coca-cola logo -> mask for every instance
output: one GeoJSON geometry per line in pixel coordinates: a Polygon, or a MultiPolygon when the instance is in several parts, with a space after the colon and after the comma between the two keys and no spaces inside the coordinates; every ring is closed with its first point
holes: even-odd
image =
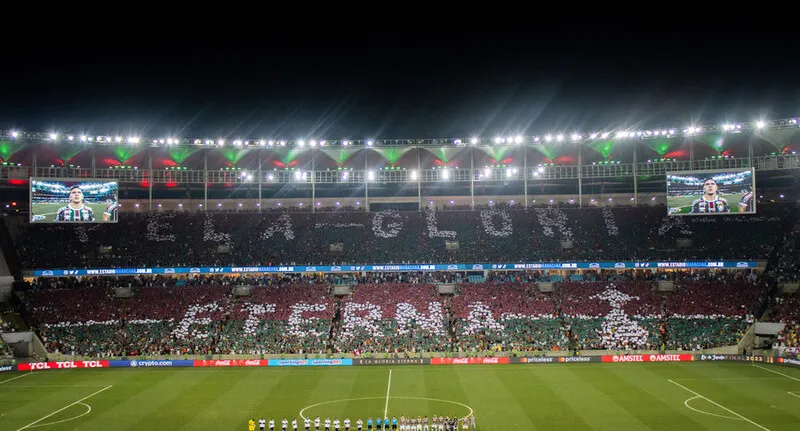
{"type": "Polygon", "coordinates": [[[456,358],[452,359],[452,364],[468,364],[469,362],[468,358],[456,358]]]}
{"type": "Polygon", "coordinates": [[[246,366],[257,366],[261,365],[261,364],[260,360],[246,360],[244,364],[246,366]]]}
{"type": "Polygon", "coordinates": [[[214,361],[214,366],[231,366],[231,361],[229,360],[218,360],[214,361]]]}
{"type": "Polygon", "coordinates": [[[483,358],[483,363],[486,364],[499,364],[499,359],[497,358],[483,358]]]}

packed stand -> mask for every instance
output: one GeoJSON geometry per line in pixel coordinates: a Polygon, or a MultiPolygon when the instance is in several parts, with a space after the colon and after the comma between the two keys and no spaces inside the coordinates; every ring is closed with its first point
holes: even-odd
{"type": "Polygon", "coordinates": [[[750,324],[754,321],[754,314],[768,297],[768,287],[766,283],[757,279],[754,274],[720,272],[711,276],[707,273],[698,274],[695,280],[692,276],[676,282],[676,291],[667,296],[667,322],[666,349],[699,350],[721,346],[737,344],[750,324]]]}
{"type": "Polygon", "coordinates": [[[649,281],[607,281],[605,282],[572,282],[560,284],[558,288],[561,317],[574,348],[596,350],[623,350],[656,349],[660,348],[661,309],[661,297],[649,281]]]}
{"type": "MultiPolygon", "coordinates": [[[[403,283],[399,281],[376,284],[357,284],[352,295],[340,303],[341,318],[335,335],[335,351],[339,352],[374,355],[374,354],[415,353],[450,350],[442,299],[433,285],[421,283],[415,276],[403,283]]],[[[373,276],[380,277],[380,273],[373,276]]]]}
{"type": "Polygon", "coordinates": [[[324,353],[333,314],[333,304],[327,293],[327,286],[306,278],[304,283],[291,279],[266,278],[198,277],[189,279],[182,278],[72,279],[39,279],[25,298],[26,306],[31,313],[43,342],[49,352],[92,357],[206,354],[256,354],[269,352],[300,353],[324,353]],[[233,288],[247,282],[252,286],[250,298],[233,296],[233,288]],[[115,298],[114,287],[131,286],[134,294],[129,298],[115,298]]]}
{"type": "Polygon", "coordinates": [[[468,352],[493,350],[514,351],[528,351],[557,349],[565,345],[565,338],[555,314],[555,310],[549,294],[539,292],[535,284],[516,282],[491,282],[483,284],[472,284],[460,285],[458,294],[452,299],[452,318],[457,339],[457,351],[468,352]]]}
{"type": "Polygon", "coordinates": [[[668,217],[664,207],[628,207],[571,209],[555,208],[493,208],[470,211],[441,211],[401,212],[394,210],[375,212],[309,212],[275,211],[231,213],[225,212],[171,212],[125,213],[116,224],[91,225],[31,224],[23,217],[10,217],[9,227],[24,268],[140,267],[361,264],[380,263],[469,262],[474,263],[566,260],[625,260],[744,259],[767,258],[794,223],[793,206],[784,204],[761,205],[757,216],[695,217],[668,217]],[[675,238],[689,238],[693,242],[690,248],[677,248],[675,238]],[[63,253],[52,244],[70,244],[70,253],[63,253]],[[458,249],[448,249],[444,244],[455,241],[459,243],[458,249]],[[572,248],[561,248],[569,242],[572,248]]]}

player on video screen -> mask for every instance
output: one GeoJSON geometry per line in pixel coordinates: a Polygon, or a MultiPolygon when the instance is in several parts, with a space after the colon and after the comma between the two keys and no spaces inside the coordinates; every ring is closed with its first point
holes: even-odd
{"type": "Polygon", "coordinates": [[[752,187],[748,187],[743,194],[743,195],[738,204],[739,212],[755,212],[755,207],[754,209],[755,203],[754,194],[751,188],[752,187]]]}
{"type": "Polygon", "coordinates": [[[70,190],[69,195],[69,204],[59,209],[56,216],[55,221],[59,222],[66,221],[94,221],[95,219],[92,209],[84,204],[84,197],[81,188],[77,186],[73,186],[70,190]]]}
{"type": "Polygon", "coordinates": [[[111,199],[108,200],[103,215],[103,221],[117,222],[118,218],[118,213],[119,205],[117,195],[118,194],[114,193],[111,199]]]}
{"type": "Polygon", "coordinates": [[[692,203],[690,213],[726,213],[731,212],[727,201],[718,195],[718,186],[715,180],[711,178],[706,178],[703,183],[703,196],[692,203]]]}

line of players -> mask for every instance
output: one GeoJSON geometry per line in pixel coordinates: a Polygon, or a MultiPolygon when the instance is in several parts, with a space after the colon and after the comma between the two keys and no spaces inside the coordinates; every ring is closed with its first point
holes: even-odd
{"type": "MultiPolygon", "coordinates": [[[[435,416],[431,420],[427,417],[408,418],[401,416],[399,420],[395,417],[382,419],[369,417],[366,422],[366,431],[399,431],[415,431],[459,431],[459,422],[463,431],[476,430],[476,424],[474,414],[464,418],[435,416]]],[[[337,416],[332,422],[330,418],[324,419],[324,431],[331,431],[331,425],[334,431],[341,431],[342,424],[337,416]]],[[[364,431],[365,422],[359,418],[355,421],[356,431],[364,431]]],[[[259,418],[258,425],[260,431],[266,431],[267,421],[263,418],[259,418]]],[[[322,423],[320,417],[316,417],[313,422],[315,431],[320,431],[322,423]]],[[[351,420],[347,417],[343,420],[344,431],[351,431],[351,420]]],[[[285,416],[281,422],[281,431],[288,431],[289,421],[285,416]]],[[[304,424],[305,431],[311,431],[312,419],[304,418],[304,424]]],[[[248,424],[248,431],[255,431],[256,421],[251,418],[248,424]]],[[[275,419],[270,419],[268,423],[269,431],[275,431],[275,419]]],[[[298,422],[296,418],[291,421],[292,431],[298,431],[298,422]]]]}

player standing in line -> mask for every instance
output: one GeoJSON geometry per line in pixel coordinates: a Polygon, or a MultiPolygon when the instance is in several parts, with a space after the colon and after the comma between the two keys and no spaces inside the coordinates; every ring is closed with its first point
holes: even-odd
{"type": "Polygon", "coordinates": [[[397,430],[397,417],[395,416],[393,416],[391,420],[391,422],[392,430],[395,431],[397,430]]]}
{"type": "Polygon", "coordinates": [[[338,417],[335,417],[333,424],[334,424],[334,430],[336,431],[340,431],[340,425],[341,425],[339,420],[338,417]]]}
{"type": "Polygon", "coordinates": [[[471,414],[469,418],[470,418],[470,426],[472,430],[476,430],[476,425],[475,418],[473,414],[471,414]]]}
{"type": "Polygon", "coordinates": [[[287,431],[288,425],[288,421],[286,417],[284,417],[281,423],[282,431],[287,431]]]}
{"type": "Polygon", "coordinates": [[[262,417],[259,421],[259,428],[261,431],[265,431],[266,424],[266,420],[262,417]]]}
{"type": "Polygon", "coordinates": [[[248,422],[248,430],[251,431],[255,431],[255,422],[254,418],[251,418],[248,422]]]}
{"type": "Polygon", "coordinates": [[[296,417],[295,419],[294,417],[292,423],[293,431],[298,431],[298,425],[296,417]]]}
{"type": "Polygon", "coordinates": [[[305,431],[310,431],[310,427],[311,423],[310,419],[306,418],[304,420],[305,431]]]}
{"type": "Polygon", "coordinates": [[[367,430],[370,431],[373,429],[373,419],[370,417],[368,417],[367,426],[367,430]]]}
{"type": "Polygon", "coordinates": [[[319,416],[315,418],[315,427],[316,431],[320,431],[320,418],[319,416]]]}
{"type": "Polygon", "coordinates": [[[351,422],[348,416],[344,419],[344,423],[345,431],[350,431],[351,423],[351,422]]]}
{"type": "Polygon", "coordinates": [[[330,431],[331,426],[331,422],[330,418],[326,417],[325,421],[324,422],[325,431],[330,431]]]}
{"type": "Polygon", "coordinates": [[[427,415],[423,417],[423,431],[429,431],[429,420],[427,416],[427,415]]]}
{"type": "Polygon", "coordinates": [[[376,419],[376,429],[377,431],[381,431],[383,429],[382,426],[382,420],[379,415],[376,419]]]}
{"type": "Polygon", "coordinates": [[[468,418],[467,417],[463,417],[461,420],[462,423],[462,427],[461,427],[463,431],[467,431],[469,427],[468,420],[468,418]]]}
{"type": "Polygon", "coordinates": [[[70,190],[68,197],[69,203],[65,206],[60,208],[56,214],[55,221],[95,221],[93,210],[85,204],[83,192],[79,186],[73,186],[70,190]]]}
{"type": "Polygon", "coordinates": [[[274,419],[271,418],[269,422],[269,427],[270,431],[274,431],[275,426],[275,422],[274,419]]]}
{"type": "Polygon", "coordinates": [[[359,417],[356,422],[358,431],[362,431],[363,426],[363,422],[359,417]]]}

